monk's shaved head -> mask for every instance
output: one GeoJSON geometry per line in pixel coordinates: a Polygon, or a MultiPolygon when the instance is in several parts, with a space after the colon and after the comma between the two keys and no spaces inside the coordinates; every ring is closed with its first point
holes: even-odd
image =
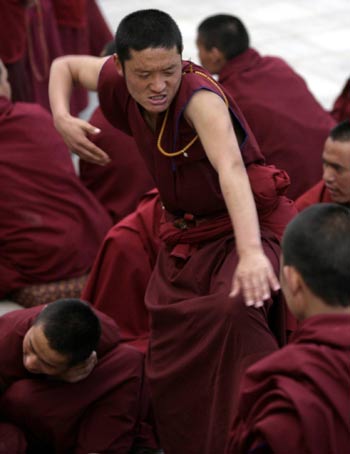
{"type": "Polygon", "coordinates": [[[285,231],[282,242],[283,263],[287,266],[292,266],[297,270],[312,293],[321,299],[330,306],[350,307],[350,281],[349,277],[350,261],[350,209],[339,204],[322,203],[313,205],[304,210],[290,222],[285,231]]]}

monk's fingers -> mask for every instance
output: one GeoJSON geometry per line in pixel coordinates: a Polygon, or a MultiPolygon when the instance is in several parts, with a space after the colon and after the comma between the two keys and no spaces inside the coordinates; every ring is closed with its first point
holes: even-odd
{"type": "Polygon", "coordinates": [[[107,154],[90,140],[91,136],[101,133],[100,130],[86,121],[70,115],[66,115],[55,119],[55,125],[69,149],[76,154],[82,159],[93,163],[103,165],[107,164],[110,160],[107,154]]]}
{"type": "Polygon", "coordinates": [[[111,158],[107,155],[104,151],[98,147],[85,136],[79,139],[79,140],[70,146],[71,151],[76,154],[82,159],[88,162],[100,165],[105,165],[109,163],[111,158]]]}
{"type": "Polygon", "coordinates": [[[265,285],[264,280],[258,275],[254,275],[247,276],[243,279],[241,285],[246,306],[254,306],[261,307],[264,299],[268,298],[268,286],[265,285]]]}
{"type": "Polygon", "coordinates": [[[272,266],[270,266],[267,272],[267,276],[270,288],[275,291],[277,291],[280,289],[280,285],[279,281],[274,272],[272,268],[272,266]]]}

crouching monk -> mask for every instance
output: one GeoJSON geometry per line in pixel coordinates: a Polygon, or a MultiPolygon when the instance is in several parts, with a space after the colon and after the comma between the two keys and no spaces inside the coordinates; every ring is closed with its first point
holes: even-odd
{"type": "Polygon", "coordinates": [[[0,317],[0,380],[2,391],[0,398],[0,415],[3,422],[14,424],[25,434],[30,452],[43,453],[54,452],[58,454],[116,453],[127,454],[133,448],[137,454],[138,446],[156,448],[152,427],[147,423],[148,411],[147,390],[145,386],[143,372],[143,355],[131,347],[119,344],[118,330],[114,322],[102,313],[94,312],[87,303],[76,299],[62,299],[45,306],[37,306],[29,309],[17,310],[0,317]]]}

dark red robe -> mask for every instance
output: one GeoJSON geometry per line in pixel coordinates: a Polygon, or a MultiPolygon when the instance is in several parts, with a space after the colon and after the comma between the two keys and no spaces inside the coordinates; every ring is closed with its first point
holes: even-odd
{"type": "Polygon", "coordinates": [[[317,184],[307,191],[296,200],[295,205],[299,212],[311,205],[318,203],[331,203],[332,201],[330,194],[323,180],[320,180],[317,184]]]}
{"type": "Polygon", "coordinates": [[[161,214],[161,207],[158,194],[155,189],[144,196],[135,212],[131,214],[114,226],[108,233],[96,259],[83,293],[83,298],[101,311],[107,314],[117,322],[120,330],[122,340],[145,352],[148,346],[149,332],[149,317],[144,301],[145,293],[156,259],[160,243],[159,234],[159,226],[161,214]]]}
{"type": "Polygon", "coordinates": [[[29,444],[34,452],[45,454],[53,451],[57,454],[85,454],[95,452],[103,454],[116,453],[127,453],[134,443],[151,447],[156,446],[152,428],[148,421],[148,397],[143,375],[143,354],[127,345],[119,345],[119,335],[117,326],[109,317],[97,311],[102,327],[102,334],[97,351],[98,362],[95,368],[87,378],[77,383],[68,383],[29,373],[23,366],[23,338],[43,306],[33,308],[11,312],[0,318],[0,381],[3,392],[0,398],[0,414],[3,420],[16,424],[26,435],[29,444]]]}
{"type": "Polygon", "coordinates": [[[0,454],[26,454],[27,450],[27,445],[25,437],[23,433],[20,429],[15,426],[11,424],[0,422],[0,454]]]}
{"type": "Polygon", "coordinates": [[[146,192],[154,187],[154,182],[148,171],[143,160],[140,156],[133,138],[121,131],[113,127],[105,118],[99,106],[94,112],[89,121],[92,125],[99,128],[101,132],[95,136],[91,136],[92,141],[109,155],[111,162],[105,166],[101,166],[80,160],[80,177],[85,186],[92,192],[109,213],[114,223],[116,223],[131,212],[135,210],[140,199],[146,192]]]}
{"type": "Polygon", "coordinates": [[[334,121],[315,99],[309,90],[304,80],[297,74],[280,58],[260,55],[252,48],[228,61],[219,76],[219,80],[238,104],[255,136],[267,163],[287,171],[291,180],[291,184],[286,193],[290,198],[295,199],[322,178],[322,162],[321,157],[325,140],[328,136],[331,128],[335,125],[334,121]]]}
{"type": "MultiPolygon", "coordinates": [[[[147,368],[147,373],[151,383],[151,393],[162,446],[167,454],[177,454],[185,450],[187,454],[223,453],[236,405],[236,395],[241,375],[247,366],[269,353],[277,349],[277,342],[268,325],[268,311],[272,303],[268,301],[262,309],[247,308],[241,296],[234,299],[229,298],[233,273],[238,260],[232,229],[224,229],[212,238],[210,224],[215,229],[217,217],[228,217],[216,172],[210,164],[198,139],[190,148],[187,154],[172,158],[165,157],[157,149],[157,140],[163,118],[161,114],[154,134],[147,126],[136,103],[129,95],[123,78],[118,77],[113,59],[109,59],[101,70],[99,82],[100,105],[106,117],[115,126],[133,135],[141,153],[155,181],[165,208],[165,222],[180,218],[181,223],[186,224],[185,215],[196,225],[196,218],[208,220],[206,237],[188,244],[185,231],[181,243],[172,244],[172,235],[161,245],[157,260],[146,294],[146,305],[150,313],[151,329],[147,368]]],[[[169,110],[169,116],[162,140],[162,147],[170,152],[186,146],[195,134],[182,115],[184,108],[195,91],[199,89],[211,90],[221,96],[214,83],[192,71],[197,66],[184,63],[185,72],[178,92],[169,110]]],[[[230,98],[230,111],[236,126],[245,137],[240,149],[246,165],[264,161],[249,128],[237,107],[230,98]]],[[[280,250],[277,236],[266,230],[261,241],[276,273],[278,271],[280,250]]],[[[270,200],[278,212],[278,194],[270,200]]],[[[283,221],[288,222],[290,217],[287,213],[283,221]]]]}
{"type": "Polygon", "coordinates": [[[88,190],[81,183],[75,173],[70,155],[64,143],[53,126],[52,119],[48,112],[37,104],[12,103],[4,97],[0,98],[0,298],[13,290],[33,284],[39,284],[82,276],[89,271],[104,237],[111,225],[111,220],[105,210],[88,190]]]}
{"type": "Polygon", "coordinates": [[[331,112],[331,114],[336,121],[337,122],[341,122],[345,120],[350,120],[350,77],[346,82],[341,92],[334,102],[331,112]]]}
{"type": "Polygon", "coordinates": [[[288,346],[253,365],[247,372],[242,384],[238,412],[231,434],[230,446],[226,454],[241,454],[266,452],[276,454],[337,454],[349,452],[350,441],[350,315],[344,314],[315,315],[303,322],[288,346]]]}
{"type": "Polygon", "coordinates": [[[30,84],[30,79],[27,74],[25,65],[26,57],[27,40],[26,27],[26,10],[27,0],[0,0],[0,57],[7,68],[8,72],[8,76],[12,89],[12,99],[15,101],[33,101],[33,95],[30,84]]]}

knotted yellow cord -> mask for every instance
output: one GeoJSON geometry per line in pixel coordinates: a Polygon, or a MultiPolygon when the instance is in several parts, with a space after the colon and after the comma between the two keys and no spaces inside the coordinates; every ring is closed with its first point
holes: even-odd
{"type": "MultiPolygon", "coordinates": [[[[169,113],[169,107],[165,114],[157,140],[157,148],[164,156],[169,157],[174,157],[185,153],[193,144],[198,138],[198,134],[185,146],[181,149],[171,153],[164,150],[161,144],[169,113]]],[[[206,74],[202,72],[197,70],[193,71],[191,64],[189,73],[195,72],[194,73],[203,77],[210,81],[218,90],[222,96],[224,100],[227,107],[230,107],[226,96],[220,86],[210,77],[206,74]]],[[[185,72],[182,74],[184,75],[187,73],[185,72]]]]}

